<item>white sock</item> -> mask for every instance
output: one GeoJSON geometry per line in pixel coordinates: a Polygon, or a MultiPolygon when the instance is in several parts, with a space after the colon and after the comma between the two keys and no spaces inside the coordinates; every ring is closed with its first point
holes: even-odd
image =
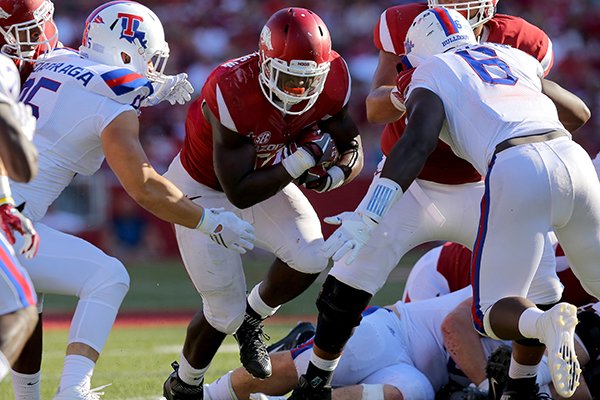
{"type": "Polygon", "coordinates": [[[188,362],[183,353],[180,353],[180,359],[178,373],[179,378],[185,383],[192,386],[198,386],[201,382],[209,366],[201,369],[196,369],[188,362]]]}
{"type": "Polygon", "coordinates": [[[324,371],[334,371],[338,364],[341,357],[341,356],[333,360],[326,360],[316,356],[314,352],[312,352],[310,362],[315,366],[320,369],[324,371]]]}
{"type": "Polygon", "coordinates": [[[8,360],[2,352],[0,350],[0,381],[5,377],[7,376],[10,370],[10,364],[8,360]]]}
{"type": "Polygon", "coordinates": [[[512,355],[509,370],[509,377],[515,379],[529,378],[537,375],[538,365],[524,365],[517,363],[512,355]]]}
{"type": "Polygon", "coordinates": [[[11,370],[14,393],[14,400],[40,400],[41,398],[40,390],[41,372],[39,371],[33,374],[24,374],[11,370]]]}
{"type": "Polygon", "coordinates": [[[59,391],[74,386],[78,386],[85,389],[90,389],[91,381],[91,377],[96,363],[86,357],[79,355],[66,355],[64,362],[64,366],[59,386],[59,391]]]}
{"type": "Polygon", "coordinates": [[[248,296],[248,303],[252,309],[264,319],[272,315],[277,311],[280,306],[274,307],[269,306],[264,302],[260,296],[259,292],[259,288],[261,283],[258,283],[252,290],[248,296]]]}
{"type": "Polygon", "coordinates": [[[236,395],[232,387],[231,380],[231,376],[234,371],[229,371],[228,373],[219,378],[215,381],[209,384],[204,386],[204,400],[238,400],[236,395]]]}
{"type": "Polygon", "coordinates": [[[534,338],[539,339],[540,337],[536,324],[538,319],[544,312],[536,307],[530,307],[523,312],[519,318],[518,327],[519,331],[524,337],[529,338],[534,338]]]}

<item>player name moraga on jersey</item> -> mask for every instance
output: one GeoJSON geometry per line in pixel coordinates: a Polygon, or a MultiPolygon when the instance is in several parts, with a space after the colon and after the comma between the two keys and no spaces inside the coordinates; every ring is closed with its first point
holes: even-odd
{"type": "Polygon", "coordinates": [[[83,86],[87,86],[95,75],[93,72],[83,67],[63,62],[40,62],[34,67],[33,72],[37,72],[45,70],[53,71],[60,74],[64,74],[72,77],[76,80],[81,82],[83,86]]]}
{"type": "Polygon", "coordinates": [[[139,109],[141,101],[153,93],[154,89],[150,81],[145,77],[129,69],[101,64],[84,58],[76,51],[69,49],[59,49],[54,51],[42,62],[36,63],[32,75],[33,79],[39,75],[51,75],[55,74],[71,78],[88,90],[97,94],[114,100],[122,104],[127,104],[139,109]]]}

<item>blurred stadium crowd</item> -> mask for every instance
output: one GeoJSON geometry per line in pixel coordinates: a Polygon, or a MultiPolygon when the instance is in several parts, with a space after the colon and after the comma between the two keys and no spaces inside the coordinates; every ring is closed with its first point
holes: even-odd
{"type": "MultiPolygon", "coordinates": [[[[379,137],[382,127],[367,123],[364,102],[379,55],[373,44],[373,29],[382,11],[389,6],[416,1],[363,0],[138,0],[153,9],[162,20],[171,51],[167,73],[187,72],[197,94],[211,70],[222,61],[256,51],[260,30],[267,19],[276,10],[290,5],[302,6],[315,10],[329,27],[334,47],[348,62],[353,79],[351,105],[352,115],[360,128],[364,143],[366,164],[363,174],[368,180],[380,158],[379,137]]],[[[577,139],[592,156],[600,151],[600,119],[596,118],[600,110],[600,0],[499,0],[498,12],[519,16],[545,30],[553,42],[555,62],[549,77],[580,96],[592,110],[592,120],[577,133],[577,139]]],[[[153,257],[176,254],[173,243],[161,239],[166,227],[157,225],[124,195],[109,170],[104,168],[107,190],[92,189],[84,181],[74,193],[66,194],[67,199],[57,205],[71,211],[68,215],[55,208],[53,224],[75,232],[88,231],[98,237],[91,239],[110,253],[123,257],[153,257]],[[81,207],[81,196],[87,197],[86,205],[81,207]]],[[[171,107],[164,103],[143,112],[141,120],[143,143],[154,167],[162,174],[179,149],[184,136],[185,106],[171,107]]],[[[77,48],[80,43],[85,18],[102,0],[56,0],[55,19],[59,28],[61,41],[67,46],[77,48]]]]}

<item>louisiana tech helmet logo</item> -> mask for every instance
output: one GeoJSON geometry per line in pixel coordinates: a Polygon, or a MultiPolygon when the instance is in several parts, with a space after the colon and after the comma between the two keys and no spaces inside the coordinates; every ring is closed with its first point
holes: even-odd
{"type": "Polygon", "coordinates": [[[140,24],[144,21],[142,17],[134,14],[124,13],[118,13],[117,17],[121,22],[121,31],[120,38],[124,39],[130,42],[130,43],[134,43],[136,37],[143,48],[147,48],[147,40],[145,39],[146,33],[140,30],[140,24]]]}

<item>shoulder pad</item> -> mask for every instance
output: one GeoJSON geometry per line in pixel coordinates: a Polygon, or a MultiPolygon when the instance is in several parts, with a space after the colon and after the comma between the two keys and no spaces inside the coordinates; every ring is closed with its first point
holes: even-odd
{"type": "Polygon", "coordinates": [[[96,80],[96,84],[90,87],[89,89],[103,96],[110,98],[119,103],[130,105],[136,109],[140,107],[141,102],[147,97],[153,94],[154,89],[150,81],[142,75],[125,68],[119,68],[98,64],[87,67],[93,70],[99,75],[99,79],[96,80]]]}

